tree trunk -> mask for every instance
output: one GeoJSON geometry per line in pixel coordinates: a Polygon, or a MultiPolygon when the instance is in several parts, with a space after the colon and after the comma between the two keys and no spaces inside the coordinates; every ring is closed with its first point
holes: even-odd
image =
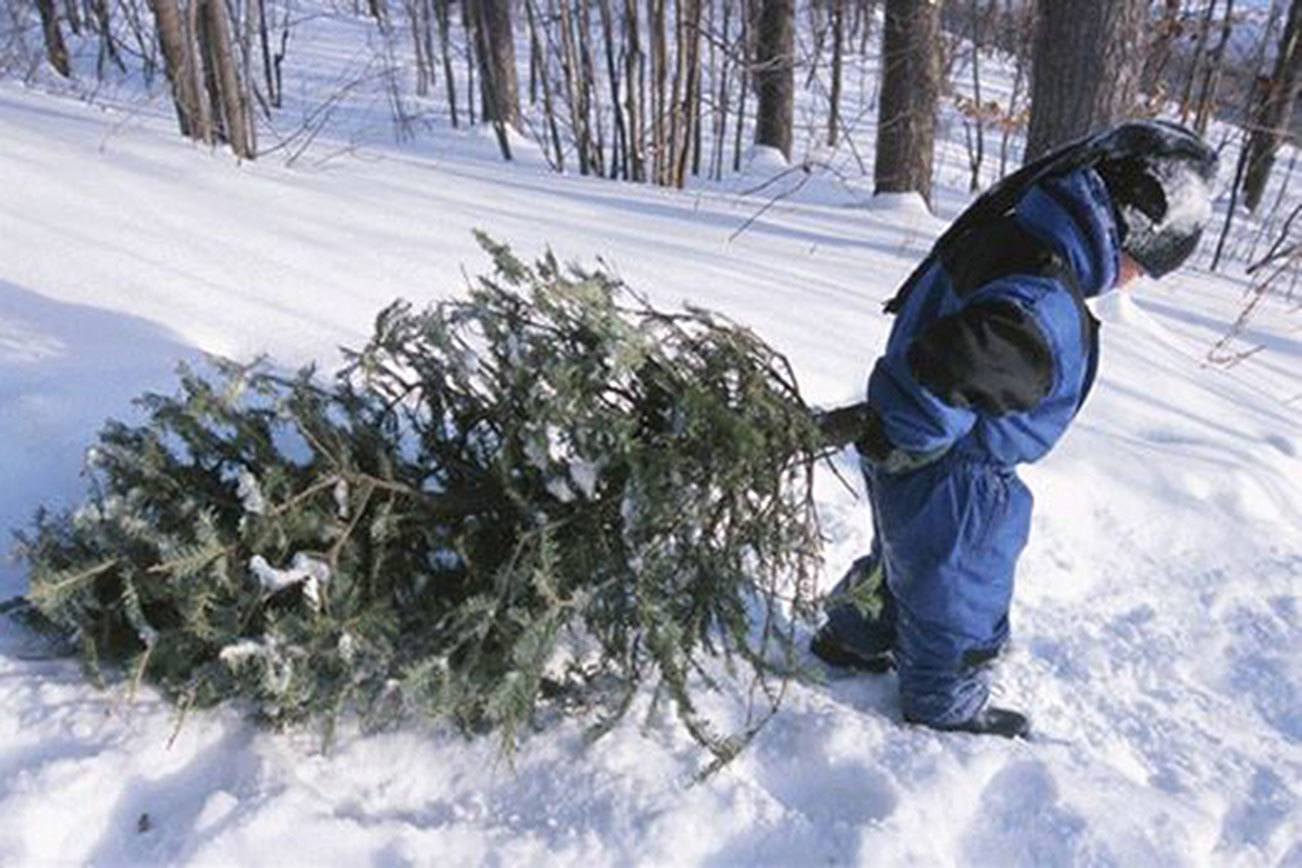
{"type": "Polygon", "coordinates": [[[882,57],[882,78],[879,105],[876,158],[874,169],[875,193],[917,191],[930,206],[935,128],[941,82],[940,33],[940,3],[935,0],[886,0],[882,57]]]}
{"type": "Polygon", "coordinates": [[[1215,0],[1207,0],[1207,5],[1200,23],[1196,45],[1184,86],[1180,102],[1180,122],[1183,124],[1187,122],[1189,112],[1192,106],[1193,89],[1200,69],[1211,27],[1215,6],[1215,0]]]}
{"type": "Polygon", "coordinates": [[[845,37],[845,5],[848,0],[831,0],[831,36],[833,41],[831,67],[830,73],[831,77],[829,99],[828,137],[827,141],[828,147],[836,147],[839,134],[840,107],[843,73],[843,53],[845,37]]]}
{"type": "Polygon", "coordinates": [[[646,181],[644,154],[645,117],[641,108],[643,91],[642,54],[636,0],[624,0],[624,28],[627,44],[625,55],[626,106],[627,110],[627,155],[631,180],[646,181]]]}
{"type": "Polygon", "coordinates": [[[574,37],[574,28],[569,6],[570,0],[559,0],[559,23],[561,31],[561,57],[566,96],[571,122],[571,133],[575,142],[580,173],[585,176],[590,173],[593,163],[591,130],[587,127],[588,117],[581,78],[580,63],[574,37]]]}
{"type": "Polygon", "coordinates": [[[447,99],[450,111],[450,120],[453,128],[458,128],[458,120],[456,88],[450,48],[450,18],[449,7],[451,0],[435,0],[437,5],[435,12],[437,19],[438,33],[447,99]]]}
{"type": "Polygon", "coordinates": [[[1173,47],[1181,33],[1181,14],[1182,0],[1162,0],[1162,14],[1146,50],[1141,78],[1140,88],[1142,93],[1158,97],[1165,93],[1164,81],[1167,68],[1173,52],[1173,47]]]}
{"type": "Polygon", "coordinates": [[[550,76],[549,63],[550,54],[544,48],[538,33],[537,20],[538,16],[534,7],[533,0],[525,0],[525,7],[531,42],[531,53],[538,57],[538,80],[542,88],[544,113],[554,152],[554,168],[559,172],[564,172],[564,155],[555,114],[550,76]]]}
{"type": "Polygon", "coordinates": [[[201,49],[206,52],[207,62],[205,66],[210,68],[214,113],[219,111],[223,119],[222,128],[235,155],[243,159],[254,159],[251,131],[248,122],[247,99],[241,83],[232,48],[230,20],[225,0],[196,0],[202,3],[201,19],[203,23],[201,49]]]}
{"type": "Polygon", "coordinates": [[[1219,40],[1205,72],[1197,106],[1197,112],[1195,120],[1195,129],[1199,135],[1205,135],[1209,122],[1216,112],[1218,87],[1223,67],[1226,48],[1232,35],[1234,1],[1227,0],[1219,40]]]}
{"type": "Polygon", "coordinates": [[[164,58],[165,73],[170,83],[180,131],[183,136],[203,140],[211,140],[211,131],[203,130],[197,85],[197,66],[186,24],[176,0],[150,0],[150,5],[156,24],[164,58]]]}
{"type": "Polygon", "coordinates": [[[1294,105],[1302,78],[1302,0],[1293,0],[1290,6],[1286,25],[1277,50],[1275,66],[1255,113],[1247,146],[1248,154],[1243,183],[1243,202],[1248,211],[1255,211],[1261,200],[1279,146],[1287,135],[1294,105]]]}
{"type": "Polygon", "coordinates": [[[675,99],[673,128],[676,134],[673,146],[674,162],[671,168],[671,183],[680,189],[685,183],[691,151],[695,137],[694,132],[697,121],[697,103],[699,99],[700,75],[699,54],[702,10],[700,0],[680,0],[676,3],[677,25],[677,46],[678,60],[674,86],[675,99]]]}
{"type": "Polygon", "coordinates": [[[58,22],[58,11],[53,0],[35,0],[41,21],[47,57],[52,67],[63,77],[70,77],[70,68],[68,52],[58,22]]]}
{"type": "Polygon", "coordinates": [[[662,185],[666,183],[668,129],[666,124],[667,104],[666,90],[667,74],[666,0],[648,0],[648,20],[650,32],[651,98],[652,141],[651,145],[652,179],[655,184],[662,185]]]}
{"type": "Polygon", "coordinates": [[[758,101],[755,138],[755,144],[778,149],[787,160],[791,160],[794,116],[794,46],[795,0],[761,0],[755,43],[755,84],[758,101]]]}
{"type": "MultiPolygon", "coordinates": [[[[982,12],[979,6],[979,0],[971,0],[972,24],[972,59],[971,63],[973,92],[974,114],[970,125],[965,122],[965,135],[968,141],[970,177],[969,192],[976,192],[981,186],[980,177],[985,155],[985,106],[983,102],[980,64],[984,33],[982,12]],[[975,134],[971,131],[974,126],[975,134]]],[[[994,13],[996,0],[991,0],[990,12],[994,13]]]]}
{"type": "Polygon", "coordinates": [[[1038,16],[1033,57],[1031,107],[1025,162],[1029,162],[1060,145],[1114,123],[1131,113],[1136,106],[1142,61],[1142,36],[1147,17],[1147,0],[1037,0],[1038,16]]]}
{"type": "Polygon", "coordinates": [[[743,134],[747,101],[751,87],[751,64],[747,61],[753,54],[751,48],[753,40],[754,22],[752,0],[738,0],[740,6],[741,32],[739,43],[741,48],[739,55],[745,59],[741,65],[741,71],[733,148],[733,172],[739,172],[741,168],[743,134]]]}
{"type": "Polygon", "coordinates": [[[511,18],[510,0],[469,0],[475,9],[476,17],[477,50],[480,70],[482,119],[491,122],[500,122],[517,128],[521,125],[514,41],[511,18]]]}

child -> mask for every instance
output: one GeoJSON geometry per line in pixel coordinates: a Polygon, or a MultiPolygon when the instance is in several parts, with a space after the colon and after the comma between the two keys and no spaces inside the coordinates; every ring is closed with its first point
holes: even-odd
{"type": "Polygon", "coordinates": [[[858,442],[873,515],[872,551],[853,566],[837,591],[879,581],[881,609],[870,614],[848,595],[837,594],[811,650],[828,663],[878,672],[896,666],[905,720],[939,729],[1022,737],[1029,733],[1029,720],[1017,711],[989,706],[986,669],[1008,640],[1014,569],[1028,534],[1033,497],[1017,475],[1015,465],[1040,459],[1064,433],[1091,388],[1098,357],[1097,324],[1084,300],[1145,275],[1157,279],[1177,268],[1192,253],[1210,216],[1209,185],[1216,175],[1217,156],[1197,135],[1173,123],[1129,122],[1051,153],[996,184],[956,220],[886,308],[898,315],[885,351],[870,375],[858,442]]]}

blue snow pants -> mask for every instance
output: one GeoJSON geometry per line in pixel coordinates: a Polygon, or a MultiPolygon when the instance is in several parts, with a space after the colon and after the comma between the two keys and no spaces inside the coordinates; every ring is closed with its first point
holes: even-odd
{"type": "Polygon", "coordinates": [[[989,697],[987,663],[997,655],[1009,636],[1009,610],[1016,562],[1028,537],[1033,496],[1010,466],[991,462],[961,442],[937,461],[914,471],[890,475],[865,458],[862,463],[873,516],[874,538],[870,553],[855,564],[833,594],[873,573],[879,564],[884,568],[883,606],[877,618],[869,618],[846,600],[829,608],[827,628],[838,643],[865,656],[892,650],[896,660],[902,709],[906,719],[941,727],[962,723],[977,713],[989,697]]]}

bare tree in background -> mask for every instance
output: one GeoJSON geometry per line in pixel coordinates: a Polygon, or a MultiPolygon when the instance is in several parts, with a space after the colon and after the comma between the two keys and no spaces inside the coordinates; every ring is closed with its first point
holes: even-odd
{"type": "Polygon", "coordinates": [[[36,5],[40,16],[47,57],[52,67],[65,78],[70,76],[69,55],[58,22],[58,10],[53,0],[36,0],[36,5]]]}
{"type": "Polygon", "coordinates": [[[1177,41],[1183,32],[1182,7],[1182,0],[1161,0],[1162,11],[1151,34],[1145,55],[1140,87],[1142,93],[1151,95],[1158,99],[1165,98],[1165,75],[1171,61],[1177,41]]]}
{"type": "Polygon", "coordinates": [[[481,88],[481,112],[483,120],[507,125],[518,128],[520,124],[519,90],[515,59],[515,52],[510,0],[468,0],[475,23],[474,30],[477,35],[476,52],[478,56],[481,88]]]}
{"type": "Polygon", "coordinates": [[[252,159],[255,155],[253,129],[250,121],[247,93],[241,80],[232,47],[230,15],[225,0],[190,0],[198,9],[198,24],[196,34],[208,91],[214,127],[239,158],[252,159]]]}
{"type": "Polygon", "coordinates": [[[1226,0],[1219,39],[1204,72],[1195,119],[1195,129],[1201,135],[1205,134],[1209,123],[1215,111],[1217,100],[1217,92],[1223,69],[1226,49],[1232,35],[1234,20],[1234,0],[1226,0]]]}
{"type": "Polygon", "coordinates": [[[761,0],[755,42],[754,78],[758,102],[755,136],[755,144],[775,148],[789,160],[792,152],[794,108],[794,58],[795,0],[761,0]]]}
{"type": "Polygon", "coordinates": [[[211,143],[213,139],[211,125],[201,108],[198,79],[198,64],[188,26],[188,17],[183,15],[177,0],[150,0],[150,6],[153,13],[163,54],[165,74],[170,84],[179,127],[183,136],[211,143]]]}
{"type": "Polygon", "coordinates": [[[1264,82],[1263,92],[1253,115],[1247,146],[1247,154],[1243,182],[1243,202],[1248,211],[1255,211],[1261,200],[1279,146],[1287,134],[1293,109],[1302,81],[1302,0],[1292,0],[1286,24],[1277,51],[1274,69],[1270,79],[1264,82]]]}
{"type": "Polygon", "coordinates": [[[879,104],[876,157],[874,168],[875,193],[917,191],[930,206],[936,120],[941,84],[940,29],[941,0],[886,0],[882,56],[882,77],[879,104]]]}
{"type": "Polygon", "coordinates": [[[1143,55],[1143,32],[1148,10],[1148,0],[1037,0],[1038,21],[1033,52],[1031,111],[1024,161],[1030,162],[1055,147],[1113,123],[1133,112],[1137,102],[1143,55]]]}
{"type": "Polygon", "coordinates": [[[829,97],[828,135],[827,142],[830,147],[836,147],[838,139],[840,122],[840,106],[843,77],[845,32],[845,16],[847,0],[831,0],[830,25],[832,43],[831,78],[829,97]]]}

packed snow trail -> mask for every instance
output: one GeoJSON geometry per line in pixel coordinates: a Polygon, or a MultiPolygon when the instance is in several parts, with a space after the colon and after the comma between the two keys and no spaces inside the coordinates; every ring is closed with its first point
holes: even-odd
{"type": "MultiPolygon", "coordinates": [[[[1201,366],[1203,323],[1229,323],[1238,290],[1194,270],[1165,283],[1098,299],[1104,342],[1100,380],[1073,430],[1045,461],[1023,471],[1038,500],[1032,539],[1019,570],[1012,650],[997,674],[998,700],[1031,712],[1038,737],[1029,744],[941,734],[900,724],[892,675],[836,679],[792,691],[784,709],[739,760],[703,785],[687,786],[702,757],[671,719],[643,728],[644,705],[606,739],[584,750],[581,721],[555,721],[528,738],[513,766],[497,759],[493,739],[468,740],[418,723],[367,738],[348,730],[328,755],[315,734],[258,732],[234,708],[192,714],[177,732],[174,710],[147,689],[135,701],[90,687],[74,662],[24,660],[25,635],[6,623],[0,637],[0,864],[357,864],[583,864],[1302,865],[1302,659],[1302,412],[1278,400],[1282,387],[1302,392],[1302,345],[1266,319],[1272,349],[1227,372],[1201,366]]],[[[862,193],[813,185],[728,239],[763,203],[718,191],[674,192],[549,174],[538,165],[501,166],[481,135],[442,137],[432,149],[339,158],[314,171],[290,171],[272,162],[240,166],[176,139],[168,119],[143,116],[126,125],[95,110],[0,83],[0,464],[5,468],[0,523],[18,527],[38,505],[74,503],[82,451],[104,415],[128,413],[130,395],[171,386],[174,361],[206,350],[245,358],[266,351],[287,364],[335,360],[337,345],[361,343],[377,310],[399,294],[420,301],[460,290],[461,275],[487,267],[469,232],[477,226],[533,255],[549,243],[563,258],[604,256],[659,306],[687,300],[727,312],[789,354],[810,400],[826,406],[855,398],[890,322],[878,311],[942,225],[901,200],[859,207],[862,193]]],[[[868,545],[867,507],[828,472],[818,482],[828,546],[825,587],[868,545]]],[[[4,566],[5,593],[24,587],[18,566],[4,566]]],[[[849,455],[839,469],[855,483],[849,455]]]]}

